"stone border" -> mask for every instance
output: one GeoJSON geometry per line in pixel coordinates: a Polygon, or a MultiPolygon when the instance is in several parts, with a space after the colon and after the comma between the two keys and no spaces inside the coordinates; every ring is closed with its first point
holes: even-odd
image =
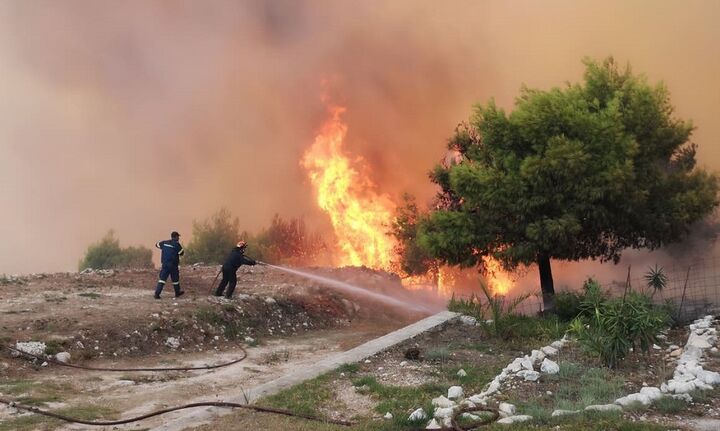
{"type": "MultiPolygon", "coordinates": [[[[569,341],[566,335],[562,338],[538,350],[532,350],[530,355],[516,358],[501,371],[486,387],[482,392],[465,398],[461,386],[455,386],[448,388],[448,397],[442,396],[431,400],[435,409],[433,417],[427,425],[425,429],[440,429],[444,427],[451,427],[451,419],[455,411],[463,406],[473,408],[478,405],[487,406],[488,402],[500,389],[503,382],[513,377],[518,377],[530,381],[537,381],[541,372],[548,374],[556,374],[559,370],[559,366],[548,357],[553,356],[569,341]],[[540,361],[540,372],[535,371],[535,366],[540,361]]],[[[508,424],[530,420],[533,418],[527,415],[515,415],[516,409],[514,405],[507,403],[501,403],[499,407],[500,419],[498,423],[508,424]]],[[[409,415],[408,420],[415,421],[427,419],[427,414],[422,408],[418,408],[409,415]]],[[[475,326],[479,325],[476,319],[470,316],[462,315],[459,319],[464,325],[475,326]]],[[[480,418],[476,416],[467,413],[463,414],[474,421],[480,418]]]]}

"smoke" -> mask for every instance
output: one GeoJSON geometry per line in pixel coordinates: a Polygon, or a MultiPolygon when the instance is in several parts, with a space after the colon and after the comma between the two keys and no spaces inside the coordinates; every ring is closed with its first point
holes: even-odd
{"type": "Polygon", "coordinates": [[[716,120],[720,105],[720,3],[713,1],[664,2],[644,1],[575,2],[379,1],[197,1],[9,0],[0,6],[0,273],[74,269],[86,246],[113,227],[125,245],[152,244],[177,229],[189,240],[191,222],[225,206],[240,217],[242,229],[255,230],[267,225],[275,212],[291,217],[304,216],[310,225],[327,229],[327,221],[315,206],[311,188],[298,162],[326,114],[320,97],[324,78],[333,81],[337,99],[348,108],[348,149],[367,160],[382,191],[396,196],[407,190],[428,201],[434,192],[425,174],[444,155],[444,145],[457,123],[469,117],[471,105],[494,96],[500,105],[509,108],[522,82],[542,89],[581,79],[583,56],[601,58],[612,54],[650,77],[667,83],[680,116],[695,119],[700,164],[716,170],[720,165],[720,124],[716,120]]]}

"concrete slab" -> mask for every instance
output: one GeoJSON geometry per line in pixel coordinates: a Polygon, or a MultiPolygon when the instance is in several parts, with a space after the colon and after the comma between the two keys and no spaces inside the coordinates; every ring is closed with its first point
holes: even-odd
{"type": "MultiPolygon", "coordinates": [[[[272,395],[310,379],[317,377],[347,363],[354,363],[365,359],[422,333],[445,323],[460,315],[457,313],[445,311],[428,317],[405,327],[363,344],[350,350],[332,356],[315,364],[256,387],[246,390],[241,395],[224,398],[213,398],[212,394],[208,394],[208,399],[238,403],[252,403],[261,398],[272,395]]],[[[174,417],[168,416],[166,422],[152,429],[159,431],[180,431],[187,428],[205,424],[222,415],[228,414],[233,410],[227,409],[208,408],[208,409],[194,409],[180,412],[174,417]]]]}
{"type": "Polygon", "coordinates": [[[696,419],[690,423],[693,430],[700,431],[716,431],[720,430],[720,420],[716,419],[696,419]]]}

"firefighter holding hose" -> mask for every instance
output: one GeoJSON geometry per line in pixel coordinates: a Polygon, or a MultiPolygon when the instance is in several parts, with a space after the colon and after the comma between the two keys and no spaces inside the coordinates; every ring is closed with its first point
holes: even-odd
{"type": "Polygon", "coordinates": [[[225,297],[231,299],[237,284],[237,271],[241,265],[257,265],[256,261],[244,255],[247,246],[246,242],[241,240],[237,244],[228,255],[222,267],[222,279],[215,292],[215,296],[223,296],[226,285],[228,288],[225,297]]]}

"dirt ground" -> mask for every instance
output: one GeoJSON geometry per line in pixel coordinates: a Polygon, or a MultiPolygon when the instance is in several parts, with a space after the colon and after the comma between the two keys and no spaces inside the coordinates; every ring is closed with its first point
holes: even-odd
{"type": "MultiPolygon", "coordinates": [[[[265,267],[241,268],[235,298],[230,301],[208,295],[217,267],[181,268],[181,282],[186,295],[176,300],[169,285],[160,301],[152,298],[157,271],[112,271],[77,274],[34,275],[10,279],[0,278],[0,340],[3,345],[13,345],[17,341],[41,341],[47,344],[49,353],[70,352],[73,363],[102,367],[182,366],[220,363],[237,358],[241,353],[237,346],[247,347],[248,358],[240,364],[212,371],[111,373],[76,370],[13,357],[7,349],[0,354],[0,395],[52,410],[75,409],[79,406],[100,409],[90,416],[128,416],[183,403],[241,395],[244,389],[266,382],[339,351],[343,351],[422,318],[425,314],[404,311],[330,289],[311,281],[265,267]]],[[[346,268],[321,274],[357,284],[378,292],[389,289],[403,290],[398,279],[388,274],[361,268],[346,268]]],[[[13,430],[19,415],[0,407],[0,430],[4,421],[13,430]]],[[[17,429],[54,429],[60,424],[40,420],[26,426],[20,421],[17,429]]],[[[142,422],[141,428],[161,424],[160,420],[142,422]]]]}

